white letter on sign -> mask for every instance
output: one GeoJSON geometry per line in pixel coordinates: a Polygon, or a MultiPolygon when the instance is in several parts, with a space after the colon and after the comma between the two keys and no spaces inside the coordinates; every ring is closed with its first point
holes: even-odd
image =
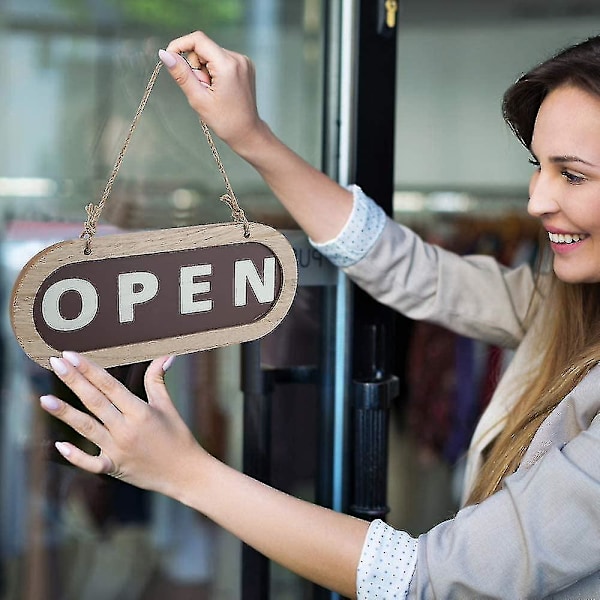
{"type": "Polygon", "coordinates": [[[212,310],[213,304],[213,300],[195,300],[193,295],[210,292],[211,286],[209,281],[195,281],[196,277],[212,275],[212,264],[198,265],[181,267],[180,274],[180,314],[191,314],[201,312],[206,312],[212,310]]]}
{"type": "Polygon", "coordinates": [[[234,271],[234,306],[245,306],[247,303],[247,283],[250,285],[259,303],[268,303],[274,301],[275,289],[275,257],[266,257],[264,261],[263,269],[264,281],[261,281],[260,277],[253,262],[249,259],[236,261],[234,271]]]}
{"type": "Polygon", "coordinates": [[[135,272],[119,274],[118,278],[119,318],[120,323],[131,322],[134,320],[134,305],[147,302],[156,296],[159,286],[158,278],[153,274],[149,272],[135,272]]]}
{"type": "Polygon", "coordinates": [[[41,306],[43,319],[49,327],[58,331],[72,331],[83,328],[93,320],[98,310],[98,297],[96,289],[89,281],[77,278],[69,278],[58,282],[50,286],[44,295],[41,306]],[[60,300],[64,293],[73,291],[79,294],[81,301],[81,311],[79,315],[72,319],[65,319],[60,313],[60,300]]]}

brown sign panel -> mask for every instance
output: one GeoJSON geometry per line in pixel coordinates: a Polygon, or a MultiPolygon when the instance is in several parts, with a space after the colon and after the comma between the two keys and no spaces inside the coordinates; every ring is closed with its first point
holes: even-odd
{"type": "Polygon", "coordinates": [[[245,240],[239,225],[221,224],[99,237],[93,240],[91,255],[84,255],[82,240],[59,243],[44,250],[31,260],[22,271],[13,291],[12,322],[16,336],[31,359],[48,368],[48,358],[68,349],[83,353],[104,366],[134,363],[166,354],[180,354],[259,338],[273,330],[287,312],[295,294],[297,275],[295,256],[287,240],[275,230],[263,225],[251,224],[250,237],[245,240]]]}

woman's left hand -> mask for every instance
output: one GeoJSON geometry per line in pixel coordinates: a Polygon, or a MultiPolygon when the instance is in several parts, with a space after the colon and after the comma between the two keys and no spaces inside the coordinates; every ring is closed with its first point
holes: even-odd
{"type": "Polygon", "coordinates": [[[45,410],[71,427],[98,447],[101,451],[95,456],[89,455],[70,443],[57,441],[56,448],[71,464],[90,472],[111,475],[136,486],[170,495],[176,494],[190,469],[190,462],[208,455],[199,445],[173,405],[164,383],[164,374],[172,359],[165,357],[154,360],[147,369],[144,381],[148,402],[141,400],[103,369],[79,354],[64,351],[62,358],[51,358],[53,371],[81,400],[92,416],[78,410],[54,396],[42,396],[40,403],[45,410]]]}

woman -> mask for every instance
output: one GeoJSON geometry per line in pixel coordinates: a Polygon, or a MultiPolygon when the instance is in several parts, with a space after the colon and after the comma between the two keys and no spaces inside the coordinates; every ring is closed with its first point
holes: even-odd
{"type": "Polygon", "coordinates": [[[600,37],[569,49],[523,76],[508,91],[503,102],[506,120],[531,153],[535,168],[530,187],[529,213],[539,218],[548,236],[553,268],[536,280],[528,267],[508,271],[489,257],[460,257],[423,243],[413,232],[393,222],[357,188],[344,189],[302,161],[272,134],[256,113],[252,64],[244,57],[221,48],[198,32],[175,40],[159,55],[195,110],[232,149],[254,166],[314,243],[373,296],[415,319],[425,319],[447,326],[458,333],[516,349],[516,353],[474,435],[465,485],[465,505],[454,517],[416,539],[377,520],[371,524],[297,500],[249,479],[213,458],[199,446],[174,409],[162,380],[172,358],[155,359],[145,375],[149,404],[140,401],[104,371],[71,351],[51,360],[55,373],[80,396],[97,419],[84,415],[55,397],[43,396],[41,406],[95,443],[102,451],[93,457],[66,443],[57,443],[58,450],[73,464],[95,473],[108,473],[138,486],[164,493],[200,511],[266,555],[307,578],[352,598],[588,598],[600,595],[600,416],[600,292],[600,37]],[[194,69],[179,54],[185,52],[194,69]]]}

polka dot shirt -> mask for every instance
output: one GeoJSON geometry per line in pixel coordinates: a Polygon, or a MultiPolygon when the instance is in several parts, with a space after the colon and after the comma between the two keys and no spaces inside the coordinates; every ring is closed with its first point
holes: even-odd
{"type": "Polygon", "coordinates": [[[418,541],[405,532],[396,530],[380,520],[375,520],[370,525],[361,556],[357,573],[357,600],[382,600],[403,599],[407,597],[411,580],[416,566],[418,541]]]}
{"type": "Polygon", "coordinates": [[[354,202],[352,212],[341,232],[333,239],[323,243],[316,243],[311,240],[311,244],[325,256],[335,265],[341,268],[348,267],[362,259],[371,248],[383,231],[386,221],[386,215],[382,208],[364,194],[358,186],[351,186],[350,189],[353,193],[354,202]]]}

